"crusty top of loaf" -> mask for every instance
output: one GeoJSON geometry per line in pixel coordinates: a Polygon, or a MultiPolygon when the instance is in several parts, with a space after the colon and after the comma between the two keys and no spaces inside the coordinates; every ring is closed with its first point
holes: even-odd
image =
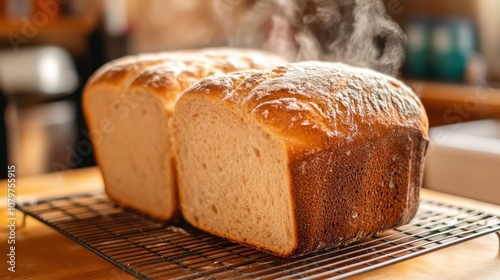
{"type": "Polygon", "coordinates": [[[226,48],[208,48],[210,49],[190,50],[149,54],[143,54],[124,57],[110,62],[101,67],[89,80],[86,86],[86,93],[90,89],[97,86],[108,86],[116,88],[117,95],[126,94],[125,88],[133,89],[138,88],[145,89],[162,99],[169,115],[173,112],[175,102],[183,90],[207,76],[218,73],[226,73],[243,70],[254,69],[269,69],[279,65],[284,65],[286,60],[274,54],[258,50],[226,48]]]}
{"type": "Polygon", "coordinates": [[[260,69],[271,68],[277,65],[285,64],[286,60],[274,54],[263,51],[247,49],[221,48],[207,48],[209,49],[191,50],[183,50],[171,52],[156,53],[133,55],[120,58],[109,62],[96,71],[89,80],[87,86],[92,86],[101,84],[112,85],[118,85],[122,84],[125,77],[134,73],[139,70],[148,69],[146,73],[142,76],[142,81],[146,80],[151,85],[160,85],[161,75],[166,73],[175,76],[179,75],[195,77],[199,79],[211,73],[226,73],[240,70],[251,69],[260,69]],[[158,63],[163,65],[158,67],[158,63]],[[156,68],[150,70],[147,68],[156,68]]]}
{"type": "Polygon", "coordinates": [[[285,64],[285,61],[274,55],[265,54],[254,51],[247,51],[239,52],[224,49],[206,51],[196,54],[183,57],[182,59],[166,60],[158,64],[149,67],[138,75],[131,84],[130,88],[138,87],[143,88],[147,88],[150,92],[155,93],[167,103],[173,106],[178,96],[181,92],[201,79],[214,74],[221,74],[250,69],[268,69],[280,64],[285,64]],[[173,92],[178,94],[167,94],[173,92]]]}
{"type": "Polygon", "coordinates": [[[224,102],[233,108],[236,113],[243,117],[250,116],[287,142],[292,151],[297,150],[299,156],[304,154],[304,149],[314,153],[325,148],[352,141],[364,134],[381,134],[399,127],[414,129],[427,138],[428,120],[423,105],[411,89],[399,80],[372,70],[348,66],[340,63],[314,62],[301,62],[278,67],[273,70],[240,72],[227,75],[215,75],[204,79],[184,92],[184,96],[199,95],[213,96],[216,102],[224,102]]]}

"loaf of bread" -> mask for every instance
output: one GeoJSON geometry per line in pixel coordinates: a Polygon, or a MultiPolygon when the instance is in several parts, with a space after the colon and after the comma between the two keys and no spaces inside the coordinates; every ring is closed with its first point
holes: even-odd
{"type": "Polygon", "coordinates": [[[175,171],[170,143],[171,134],[170,125],[175,102],[182,91],[204,77],[218,73],[226,73],[239,70],[271,68],[286,62],[278,56],[258,51],[221,48],[192,51],[186,51],[130,56],[109,63],[96,72],[86,85],[83,98],[84,112],[94,147],[95,156],[103,175],[106,191],[110,199],[120,205],[132,208],[159,219],[169,220],[178,217],[178,208],[175,171]]]}
{"type": "Polygon", "coordinates": [[[422,177],[424,156],[428,141],[428,120],[423,106],[411,89],[396,79],[370,70],[351,67],[342,64],[315,62],[302,62],[276,68],[272,70],[247,71],[205,78],[185,91],[176,103],[174,116],[180,204],[184,218],[196,227],[236,242],[254,247],[281,257],[293,257],[349,243],[410,221],[417,211],[422,177]]]}

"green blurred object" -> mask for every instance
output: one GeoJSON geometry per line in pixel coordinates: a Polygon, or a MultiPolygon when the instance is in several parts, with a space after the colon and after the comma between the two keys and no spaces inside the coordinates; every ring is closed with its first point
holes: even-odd
{"type": "Polygon", "coordinates": [[[463,82],[465,70],[469,59],[477,49],[476,38],[476,34],[474,26],[470,20],[462,18],[446,18],[435,22],[432,29],[431,38],[431,64],[435,78],[442,81],[455,82],[463,82]]]}
{"type": "Polygon", "coordinates": [[[419,78],[424,79],[431,78],[432,75],[430,67],[430,50],[431,28],[430,20],[426,17],[422,16],[415,16],[410,19],[407,25],[406,32],[408,37],[407,52],[406,56],[405,69],[404,69],[406,76],[413,78],[419,78]]]}

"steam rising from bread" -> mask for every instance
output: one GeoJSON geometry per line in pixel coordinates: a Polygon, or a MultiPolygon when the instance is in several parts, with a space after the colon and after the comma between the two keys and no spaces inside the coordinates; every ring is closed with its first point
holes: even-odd
{"type": "Polygon", "coordinates": [[[282,54],[291,60],[315,60],[338,61],[357,66],[371,68],[392,75],[396,74],[404,60],[404,49],[406,38],[398,25],[389,17],[381,0],[255,0],[251,1],[235,0],[214,0],[214,10],[219,17],[228,38],[228,43],[232,46],[262,48],[282,54]]]}

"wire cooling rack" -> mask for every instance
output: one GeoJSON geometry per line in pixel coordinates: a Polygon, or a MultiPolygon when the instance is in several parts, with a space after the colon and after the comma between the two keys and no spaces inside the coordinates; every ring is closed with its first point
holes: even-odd
{"type": "Polygon", "coordinates": [[[288,278],[329,278],[338,279],[358,274],[405,260],[494,232],[500,236],[500,217],[479,211],[425,200],[421,202],[419,210],[415,218],[408,224],[346,246],[309,255],[294,259],[282,259],[242,246],[203,232],[186,224],[170,225],[154,220],[118,206],[109,201],[104,193],[93,193],[45,200],[32,204],[16,205],[17,208],[26,214],[48,225],[107,260],[126,271],[142,279],[189,279],[200,278],[223,279],[254,278],[265,279],[288,278]]]}

